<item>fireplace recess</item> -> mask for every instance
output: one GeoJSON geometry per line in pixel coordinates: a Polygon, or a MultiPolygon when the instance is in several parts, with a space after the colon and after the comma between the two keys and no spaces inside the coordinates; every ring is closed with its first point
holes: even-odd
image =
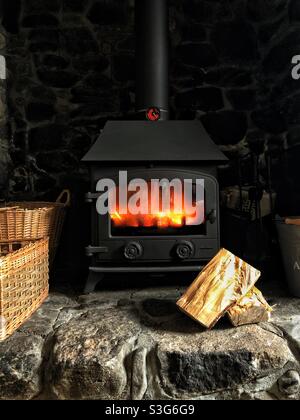
{"type": "Polygon", "coordinates": [[[120,121],[109,121],[95,143],[83,159],[90,169],[90,192],[85,196],[91,207],[91,243],[87,248],[87,254],[90,258],[90,275],[86,287],[86,292],[91,292],[106,272],[160,272],[197,271],[219,251],[220,244],[219,209],[219,192],[217,178],[217,166],[227,160],[205,130],[200,121],[169,121],[168,86],[168,9],[166,0],[136,0],[137,56],[137,73],[136,120],[120,121]],[[204,183],[203,219],[200,225],[188,225],[186,214],[160,214],[141,216],[126,215],[121,217],[118,213],[99,215],[96,209],[96,203],[100,195],[96,187],[99,180],[106,178],[113,180],[118,188],[118,179],[120,171],[127,171],[129,181],[138,178],[149,182],[153,179],[180,180],[189,179],[194,186],[198,180],[204,183]]]}

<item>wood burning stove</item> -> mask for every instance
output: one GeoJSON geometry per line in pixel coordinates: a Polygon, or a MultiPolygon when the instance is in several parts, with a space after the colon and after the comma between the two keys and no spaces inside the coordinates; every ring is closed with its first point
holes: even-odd
{"type": "Polygon", "coordinates": [[[179,271],[199,271],[202,265],[215,255],[220,246],[219,215],[219,194],[216,173],[217,164],[226,159],[209,137],[199,121],[162,121],[155,123],[144,121],[116,121],[107,123],[102,134],[83,160],[90,166],[91,192],[87,194],[87,201],[91,203],[92,243],[86,250],[91,259],[90,273],[91,271],[90,287],[99,280],[99,274],[110,272],[148,271],[152,272],[179,271]],[[120,171],[127,171],[128,183],[133,179],[142,179],[149,183],[152,179],[170,181],[174,179],[189,180],[195,185],[198,179],[203,182],[205,192],[203,205],[204,217],[202,223],[195,225],[188,225],[184,214],[176,214],[122,215],[111,213],[100,215],[96,209],[96,201],[100,195],[96,190],[98,181],[105,178],[112,179],[118,187],[120,171]]]}
{"type": "MultiPolygon", "coordinates": [[[[169,121],[168,90],[168,11],[166,0],[137,0],[136,5],[137,37],[137,82],[136,121],[111,121],[107,123],[99,138],[83,160],[90,168],[91,189],[87,196],[87,200],[91,205],[91,220],[92,232],[91,245],[87,247],[87,254],[91,257],[90,276],[86,286],[86,292],[92,291],[105,272],[148,272],[199,271],[205,263],[216,254],[220,246],[219,211],[219,195],[217,177],[217,165],[227,159],[213,142],[199,121],[169,121]],[[201,220],[196,224],[189,222],[189,218],[184,210],[175,212],[170,205],[170,211],[160,211],[161,203],[158,203],[158,211],[141,214],[119,213],[117,208],[102,215],[97,212],[96,203],[100,195],[96,188],[99,180],[107,178],[112,180],[119,189],[119,173],[126,171],[129,183],[134,179],[142,179],[148,184],[154,179],[169,182],[175,179],[183,181],[188,180],[194,190],[200,181],[204,187],[201,212],[201,220]]],[[[176,200],[174,190],[169,201],[176,200]]],[[[154,197],[150,192],[149,201],[153,203],[154,197]]]]}

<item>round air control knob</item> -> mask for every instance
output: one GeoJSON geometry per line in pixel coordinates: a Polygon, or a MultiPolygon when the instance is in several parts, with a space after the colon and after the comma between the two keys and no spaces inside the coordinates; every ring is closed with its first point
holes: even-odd
{"type": "Polygon", "coordinates": [[[129,259],[130,260],[135,260],[141,257],[143,253],[143,249],[142,245],[138,242],[130,242],[125,246],[124,253],[125,258],[129,259]]]}
{"type": "Polygon", "coordinates": [[[191,242],[187,241],[183,241],[179,243],[176,248],[176,253],[179,259],[180,258],[182,260],[188,259],[192,257],[194,254],[194,246],[191,242]]]}

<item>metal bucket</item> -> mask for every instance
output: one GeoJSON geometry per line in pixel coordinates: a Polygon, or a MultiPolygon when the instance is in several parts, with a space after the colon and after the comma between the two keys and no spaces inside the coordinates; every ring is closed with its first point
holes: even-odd
{"type": "MultiPolygon", "coordinates": [[[[276,219],[276,223],[279,241],[284,265],[285,270],[286,278],[290,292],[295,296],[300,298],[300,226],[285,223],[285,219],[278,217],[276,219]]],[[[298,220],[300,217],[297,217],[298,220]]]]}

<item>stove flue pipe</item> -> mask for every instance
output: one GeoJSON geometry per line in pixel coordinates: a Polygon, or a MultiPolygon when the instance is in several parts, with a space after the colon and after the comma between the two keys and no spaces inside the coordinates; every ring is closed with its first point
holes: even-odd
{"type": "Polygon", "coordinates": [[[165,120],[169,119],[169,23],[168,0],[135,0],[136,40],[136,59],[137,63],[136,74],[136,112],[144,116],[150,120],[165,120]]]}

